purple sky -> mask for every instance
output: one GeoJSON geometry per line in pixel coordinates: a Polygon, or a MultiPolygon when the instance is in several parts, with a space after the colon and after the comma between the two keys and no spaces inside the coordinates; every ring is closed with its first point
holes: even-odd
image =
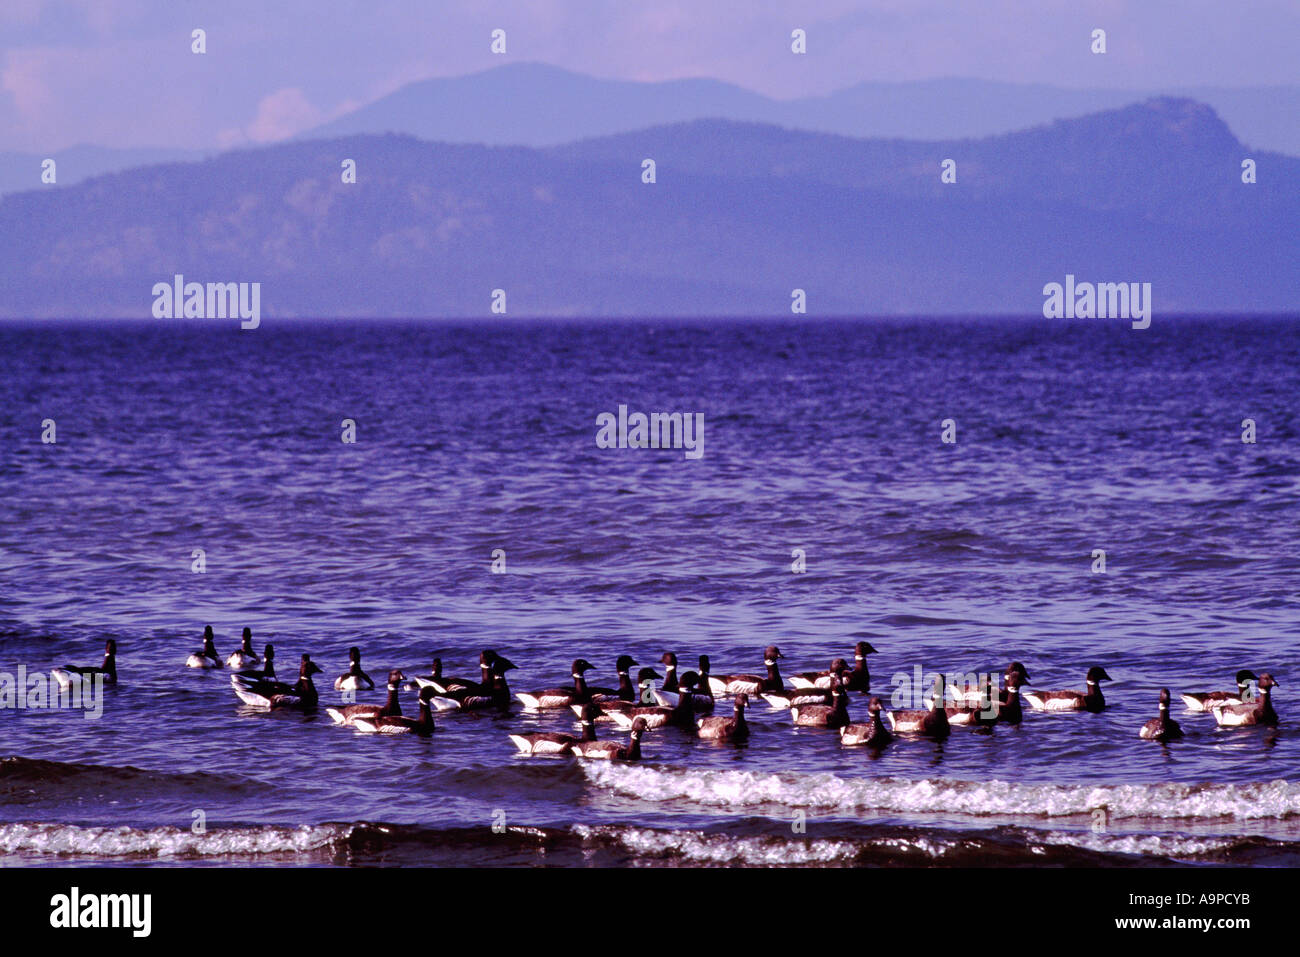
{"type": "Polygon", "coordinates": [[[866,80],[911,80],[952,76],[1082,87],[1116,87],[1160,91],[1200,85],[1240,86],[1299,82],[1300,3],[1293,0],[813,0],[529,0],[520,3],[484,0],[213,0],[1,0],[0,5],[0,150],[50,151],[85,142],[109,146],[225,147],[278,140],[346,112],[414,80],[473,72],[509,61],[539,61],[598,76],[648,80],[712,76],[779,98],[822,93],[866,80]],[[808,31],[809,53],[801,57],[789,53],[789,32],[797,26],[808,31]],[[498,26],[508,32],[507,58],[489,53],[489,32],[498,26]],[[1107,29],[1107,55],[1091,55],[1088,36],[1094,27],[1107,29]],[[190,30],[207,30],[208,54],[190,53],[190,30]]]}

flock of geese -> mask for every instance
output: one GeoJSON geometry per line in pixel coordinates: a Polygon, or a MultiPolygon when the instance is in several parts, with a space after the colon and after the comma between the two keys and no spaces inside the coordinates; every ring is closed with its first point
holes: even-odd
{"type": "MultiPolygon", "coordinates": [[[[647,730],[676,726],[706,740],[740,742],[749,738],[746,709],[759,696],[774,709],[788,709],[795,725],[837,730],[842,744],[884,748],[897,733],[945,739],[953,727],[990,728],[998,723],[1019,724],[1023,714],[1021,698],[1039,712],[1101,712],[1106,706],[1099,682],[1111,680],[1103,667],[1091,667],[1085,677],[1086,690],[1033,691],[1026,688],[1031,679],[1023,663],[1011,662],[997,687],[962,687],[937,677],[924,709],[886,710],[878,696],[868,697],[866,723],[854,723],[849,716],[849,694],[871,692],[867,656],[877,650],[864,640],[854,647],[854,666],[837,657],[826,670],[794,674],[786,686],[777,663],[784,657],[775,645],[764,649],[764,674],[711,674],[709,656],[699,656],[699,669],[677,674],[677,655],[667,651],[660,661],[664,673],[642,666],[631,680],[636,661],[626,654],[617,659],[618,688],[589,686],[585,675],[595,667],[582,657],[572,662],[572,685],[513,694],[529,713],[569,708],[580,718],[581,735],[546,732],[509,735],[518,750],[528,754],[563,754],[611,760],[639,760],[641,738],[647,730]],[[609,722],[629,732],[627,744],[596,736],[597,722],[609,722]],[[733,697],[731,716],[713,716],[718,697],[733,697]]],[[[508,710],[513,700],[505,674],[516,666],[491,649],[480,653],[478,678],[444,677],[440,657],[433,660],[431,672],[408,680],[400,668],[389,671],[384,704],[349,703],[324,709],[334,722],[366,733],[430,735],[435,730],[433,711],[508,710]],[[401,688],[418,691],[419,716],[403,715],[398,694],[401,688]]],[[[250,628],[244,628],[241,647],[223,660],[216,651],[213,630],[207,626],[202,648],[188,656],[187,667],[209,669],[230,668],[232,689],[243,703],[258,710],[316,710],[320,699],[312,677],[323,671],[303,653],[296,684],[277,680],[274,645],[266,644],[261,657],[254,652],[250,628]]],[[[1181,694],[1189,712],[1212,714],[1220,727],[1278,724],[1270,692],[1278,685],[1270,674],[1238,671],[1235,690],[1181,694]]],[[[54,668],[53,675],[64,688],[99,677],[107,684],[116,684],[116,642],[109,639],[102,666],[54,668]]],[[[1180,724],[1169,716],[1170,693],[1160,688],[1157,714],[1139,728],[1142,739],[1167,742],[1184,736],[1180,724]]],[[[376,685],[362,668],[359,648],[349,650],[349,668],[332,683],[347,699],[376,685]]]]}

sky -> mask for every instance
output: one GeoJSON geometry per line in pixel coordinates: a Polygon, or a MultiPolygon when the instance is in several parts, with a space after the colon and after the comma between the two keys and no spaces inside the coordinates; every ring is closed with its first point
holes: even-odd
{"type": "Polygon", "coordinates": [[[358,0],[0,0],[0,150],[51,151],[85,143],[118,147],[226,148],[278,141],[339,116],[416,80],[475,72],[508,62],[542,62],[597,76],[636,80],[712,77],[781,99],[820,94],[865,81],[902,81],[949,77],[1162,91],[1198,86],[1250,86],[1300,83],[1300,2],[1293,0],[696,0],[358,0]],[[1090,34],[1095,27],[1107,30],[1107,55],[1090,53],[1090,34]],[[790,53],[790,32],[797,27],[807,31],[807,55],[790,53]],[[490,33],[506,30],[507,55],[491,54],[490,33]],[[207,54],[191,53],[191,30],[206,30],[207,54]]]}

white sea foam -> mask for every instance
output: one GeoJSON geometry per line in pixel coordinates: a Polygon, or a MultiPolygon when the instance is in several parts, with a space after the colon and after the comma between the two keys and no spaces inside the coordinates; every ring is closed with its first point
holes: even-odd
{"type": "Polygon", "coordinates": [[[1300,784],[1280,780],[1240,784],[1192,784],[1170,783],[1083,786],[1021,783],[1012,781],[910,780],[895,778],[844,779],[828,773],[796,775],[744,771],[680,770],[638,766],[585,764],[583,769],[594,785],[648,802],[675,802],[725,809],[773,806],[828,812],[881,812],[901,814],[939,814],[987,817],[1061,818],[1090,815],[1096,809],[1105,809],[1109,819],[1228,819],[1243,820],[1282,819],[1300,814],[1300,784]]]}
{"type": "Polygon", "coordinates": [[[124,826],[100,827],[45,823],[13,823],[0,826],[0,853],[13,853],[95,857],[151,856],[162,857],[246,856],[279,853],[301,853],[325,848],[348,837],[351,826],[326,825],[286,827],[220,828],[202,834],[171,827],[139,829],[124,826]]]}

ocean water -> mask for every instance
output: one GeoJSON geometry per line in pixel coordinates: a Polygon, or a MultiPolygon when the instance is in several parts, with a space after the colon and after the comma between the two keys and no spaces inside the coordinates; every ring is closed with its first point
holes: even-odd
{"type": "MultiPolygon", "coordinates": [[[[107,691],[100,720],[67,709],[0,710],[0,864],[801,864],[1027,865],[1300,864],[1300,746],[1293,703],[1300,617],[1300,319],[1180,319],[1157,316],[1145,332],[1114,321],[969,320],[265,323],[252,333],[225,322],[0,324],[0,672],[99,663],[105,638],[117,639],[120,685],[107,691]],[[672,649],[687,668],[707,652],[717,673],[761,671],[764,645],[781,646],[784,673],[822,667],[863,638],[873,642],[873,690],[888,696],[895,673],[997,671],[1019,658],[1039,688],[1079,688],[1092,664],[1110,672],[1103,714],[1038,715],[988,734],[956,730],[946,743],[900,740],[875,756],[756,702],[746,746],[709,746],[673,729],[648,733],[640,766],[516,756],[508,731],[575,728],[572,714],[442,714],[431,740],[360,735],[317,714],[250,712],[233,694],[226,674],[182,667],[210,623],[224,656],[249,625],[257,648],[274,641],[282,676],[308,651],[332,679],[355,643],[378,681],[391,666],[423,674],[437,654],[450,674],[475,674],[478,651],[491,646],[514,660],[513,690],[566,685],[572,658],[593,661],[592,683],[615,684],[614,658],[627,652],[647,666],[672,649]],[[1274,673],[1282,727],[1223,730],[1174,706],[1188,737],[1167,747],[1137,738],[1162,686],[1178,691],[1228,688],[1239,667],[1274,673]],[[704,414],[704,453],[597,448],[596,417],[618,408],[704,414]],[[942,420],[956,421],[957,443],[940,442],[942,420]],[[340,441],[342,419],[356,421],[356,444],[340,441]],[[57,444],[40,442],[44,419],[55,420],[57,444]],[[493,550],[505,549],[506,574],[491,573],[493,550]],[[1245,418],[1256,421],[1257,443],[1240,441],[1245,418]],[[1093,549],[1106,550],[1106,573],[1093,574],[1093,549]],[[805,551],[806,572],[791,572],[793,549],[805,551]],[[206,572],[192,571],[193,550],[204,549],[206,572]]],[[[322,705],[339,699],[322,680],[322,705]]]]}

